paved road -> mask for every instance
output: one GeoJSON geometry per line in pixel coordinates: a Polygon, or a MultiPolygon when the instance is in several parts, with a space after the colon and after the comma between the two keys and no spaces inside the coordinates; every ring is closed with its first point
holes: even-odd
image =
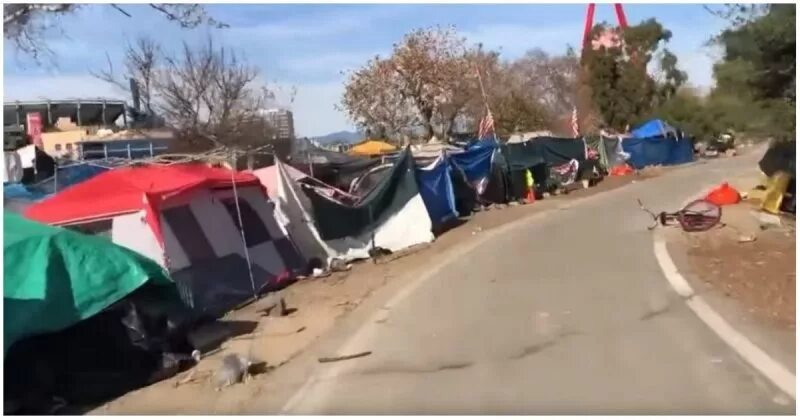
{"type": "Polygon", "coordinates": [[[403,291],[377,321],[368,320],[342,351],[372,350],[372,356],[318,367],[314,379],[299,391],[286,407],[291,413],[314,414],[739,414],[794,413],[794,405],[744,363],[692,313],[669,286],[654,257],[651,233],[644,228],[650,221],[634,204],[637,196],[655,209],[677,209],[689,195],[754,166],[758,156],[747,156],[679,169],[662,177],[603,194],[522,224],[511,231],[497,234],[413,289],[403,291]]]}

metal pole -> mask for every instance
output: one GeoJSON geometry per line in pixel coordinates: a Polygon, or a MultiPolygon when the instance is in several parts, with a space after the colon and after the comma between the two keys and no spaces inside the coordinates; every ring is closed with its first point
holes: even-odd
{"type": "Polygon", "coordinates": [[[153,141],[152,143],[152,141],[150,142],[149,142],[150,158],[154,157],[153,141]]]}
{"type": "Polygon", "coordinates": [[[54,161],[54,174],[53,178],[54,182],[54,192],[55,194],[58,190],[58,181],[57,183],[58,175],[58,166],[57,162],[54,161]]]}
{"type": "Polygon", "coordinates": [[[127,143],[127,149],[128,159],[131,160],[132,158],[131,147],[130,143],[127,143]]]}
{"type": "Polygon", "coordinates": [[[107,125],[106,120],[106,100],[103,100],[102,107],[102,124],[104,128],[107,125]]]}
{"type": "MultiPolygon", "coordinates": [[[[482,79],[481,73],[476,63],[473,63],[475,68],[479,83],[479,85],[488,115],[492,113],[491,112],[489,104],[488,97],[486,93],[482,79]]],[[[498,142],[496,130],[493,126],[493,134],[495,142],[498,142]]],[[[466,49],[465,52],[466,54],[466,49]]]]}
{"type": "Polygon", "coordinates": [[[108,159],[108,144],[106,143],[104,143],[104,155],[105,159],[108,159]]]}

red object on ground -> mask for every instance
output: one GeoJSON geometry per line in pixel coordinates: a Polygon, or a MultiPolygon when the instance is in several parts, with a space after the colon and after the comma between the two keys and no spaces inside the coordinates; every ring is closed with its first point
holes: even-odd
{"type": "Polygon", "coordinates": [[[741,199],[740,193],[734,188],[730,187],[728,183],[724,183],[709,192],[705,199],[705,200],[710,202],[719,206],[730,205],[739,203],[741,199]]]}
{"type": "Polygon", "coordinates": [[[627,164],[622,164],[614,167],[609,171],[609,174],[615,176],[622,176],[630,174],[634,172],[634,170],[627,164]]]}

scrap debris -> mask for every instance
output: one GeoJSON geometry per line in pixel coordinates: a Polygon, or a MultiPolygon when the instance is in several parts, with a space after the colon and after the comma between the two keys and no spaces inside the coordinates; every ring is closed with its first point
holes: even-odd
{"type": "Polygon", "coordinates": [[[326,357],[318,358],[318,363],[328,363],[349,360],[364,357],[372,354],[372,351],[366,351],[364,352],[348,355],[333,357],[326,357]]]}

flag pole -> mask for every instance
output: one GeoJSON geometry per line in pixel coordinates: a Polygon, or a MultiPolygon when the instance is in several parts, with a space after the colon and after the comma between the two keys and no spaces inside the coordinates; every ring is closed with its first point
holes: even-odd
{"type": "MultiPolygon", "coordinates": [[[[492,114],[490,108],[488,99],[488,95],[486,93],[482,79],[481,73],[478,67],[476,62],[473,62],[473,66],[475,70],[476,74],[478,78],[479,85],[486,109],[487,113],[490,115],[492,114]]],[[[496,130],[493,123],[492,131],[494,139],[496,143],[500,143],[498,142],[496,130]]],[[[464,48],[464,54],[466,58],[468,56],[468,52],[466,48],[464,48]]]]}

